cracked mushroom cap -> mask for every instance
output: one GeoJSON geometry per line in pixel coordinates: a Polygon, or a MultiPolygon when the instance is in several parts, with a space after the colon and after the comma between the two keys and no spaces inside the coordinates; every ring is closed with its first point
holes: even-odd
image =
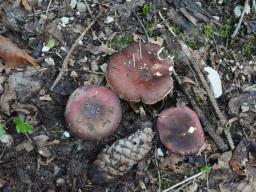
{"type": "Polygon", "coordinates": [[[200,121],[196,112],[185,106],[183,107],[176,107],[167,109],[160,113],[157,122],[157,127],[160,137],[162,143],[169,151],[181,154],[196,154],[201,148],[205,142],[204,137],[204,133],[200,121]]]}
{"type": "Polygon", "coordinates": [[[99,140],[106,137],[110,136],[115,131],[118,126],[120,122],[122,113],[121,108],[120,102],[117,96],[110,90],[102,86],[96,85],[90,85],[78,88],[74,91],[70,97],[66,106],[65,115],[65,120],[73,134],[79,138],[83,139],[92,140],[99,140]]]}
{"type": "Polygon", "coordinates": [[[135,43],[130,45],[118,53],[114,54],[110,60],[107,67],[106,78],[109,85],[114,92],[121,98],[130,101],[136,102],[141,101],[147,104],[153,104],[161,100],[172,90],[173,86],[173,81],[171,77],[170,78],[170,73],[173,68],[173,61],[166,59],[162,59],[159,55],[162,49],[159,45],[153,44],[135,43]]]}

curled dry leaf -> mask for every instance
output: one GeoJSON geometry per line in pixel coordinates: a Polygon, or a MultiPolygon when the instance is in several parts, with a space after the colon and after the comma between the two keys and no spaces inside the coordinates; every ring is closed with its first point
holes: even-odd
{"type": "Polygon", "coordinates": [[[28,1],[29,0],[22,0],[22,4],[24,7],[26,11],[31,11],[32,8],[31,7],[28,1]]]}
{"type": "MultiPolygon", "coordinates": [[[[34,142],[35,141],[37,151],[41,156],[45,157],[49,157],[52,155],[47,147],[48,146],[59,144],[61,142],[58,140],[48,141],[49,139],[49,137],[45,135],[40,135],[33,137],[34,142]]],[[[20,151],[24,149],[28,152],[32,151],[35,147],[30,141],[25,141],[15,147],[17,151],[20,151]]]]}
{"type": "Polygon", "coordinates": [[[127,138],[121,139],[115,142],[113,145],[108,148],[106,148],[99,154],[97,158],[93,163],[89,170],[89,175],[92,182],[97,183],[103,183],[111,181],[123,175],[128,172],[131,167],[136,164],[146,156],[152,147],[152,139],[153,137],[152,124],[148,122],[142,124],[143,129],[139,130],[127,138]]]}
{"type": "Polygon", "coordinates": [[[35,66],[37,65],[36,60],[29,55],[23,50],[19,48],[14,44],[6,38],[0,35],[0,58],[4,61],[6,66],[11,67],[9,68],[21,67],[28,64],[35,66]]]}
{"type": "Polygon", "coordinates": [[[230,168],[237,174],[242,176],[245,175],[244,169],[245,169],[247,162],[248,164],[249,158],[249,152],[247,148],[248,143],[244,140],[241,140],[239,144],[236,147],[233,152],[231,160],[229,162],[230,168]]]}

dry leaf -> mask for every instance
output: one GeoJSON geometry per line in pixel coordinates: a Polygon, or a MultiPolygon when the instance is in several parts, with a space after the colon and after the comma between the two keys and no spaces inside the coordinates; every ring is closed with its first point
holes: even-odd
{"type": "Polygon", "coordinates": [[[177,154],[171,154],[161,160],[159,167],[161,168],[159,169],[165,170],[179,174],[183,174],[185,175],[189,173],[192,167],[191,163],[185,162],[185,156],[184,156],[177,154]]]}
{"type": "Polygon", "coordinates": [[[22,4],[24,7],[26,11],[31,11],[32,8],[31,7],[28,1],[29,0],[22,0],[22,4]]]}
{"type": "Polygon", "coordinates": [[[239,144],[236,147],[233,152],[231,160],[229,162],[230,168],[237,174],[241,176],[242,176],[246,175],[244,171],[245,167],[249,160],[249,152],[247,148],[248,142],[244,140],[241,140],[239,144]]]}
{"type": "Polygon", "coordinates": [[[0,57],[5,63],[5,65],[11,68],[13,68],[23,66],[29,64],[31,64],[35,66],[37,65],[36,60],[29,55],[23,50],[19,48],[14,44],[6,38],[0,35],[0,57]]]}

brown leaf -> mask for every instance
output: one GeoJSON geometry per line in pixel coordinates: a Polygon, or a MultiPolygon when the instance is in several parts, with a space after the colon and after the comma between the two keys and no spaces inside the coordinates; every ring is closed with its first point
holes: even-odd
{"type": "Polygon", "coordinates": [[[29,55],[23,50],[19,48],[14,44],[6,38],[0,35],[0,57],[5,63],[5,65],[11,68],[20,67],[29,64],[31,64],[35,66],[37,65],[36,60],[29,55]]]}
{"type": "Polygon", "coordinates": [[[247,146],[248,146],[248,142],[245,140],[241,140],[240,142],[235,148],[233,152],[231,160],[230,159],[229,164],[232,170],[237,174],[242,176],[246,175],[244,171],[245,167],[249,160],[249,152],[247,146]]]}
{"type": "Polygon", "coordinates": [[[31,11],[32,8],[31,7],[28,1],[29,0],[22,0],[22,4],[24,7],[26,11],[31,11]]]}
{"type": "Polygon", "coordinates": [[[243,170],[243,169],[238,161],[234,160],[230,160],[229,163],[230,166],[233,171],[237,174],[241,176],[244,176],[245,174],[243,170]]]}

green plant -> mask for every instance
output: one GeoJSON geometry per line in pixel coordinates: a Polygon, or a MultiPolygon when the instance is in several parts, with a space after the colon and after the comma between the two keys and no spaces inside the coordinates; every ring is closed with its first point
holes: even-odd
{"type": "Polygon", "coordinates": [[[16,117],[14,117],[13,120],[14,124],[15,122],[17,132],[20,133],[31,133],[33,131],[33,127],[29,124],[25,122],[21,119],[16,117]]]}
{"type": "Polygon", "coordinates": [[[242,53],[247,57],[251,57],[251,56],[253,53],[253,49],[251,43],[245,43],[242,47],[242,53]]]}
{"type": "Polygon", "coordinates": [[[190,48],[194,50],[198,48],[197,46],[197,42],[192,40],[193,41],[186,41],[186,43],[190,48]]]}
{"type": "Polygon", "coordinates": [[[218,33],[222,36],[224,37],[228,37],[230,33],[231,29],[231,19],[225,18],[224,20],[224,24],[218,29],[218,33]]]}
{"type": "Polygon", "coordinates": [[[145,3],[143,6],[142,11],[144,15],[148,15],[152,10],[152,4],[150,3],[145,3]]]}
{"type": "Polygon", "coordinates": [[[181,33],[181,28],[179,26],[175,25],[171,27],[174,33],[177,34],[181,33]]]}
{"type": "Polygon", "coordinates": [[[0,125],[0,137],[2,137],[5,133],[6,135],[6,132],[3,125],[1,123],[0,125]]]}
{"type": "Polygon", "coordinates": [[[200,172],[203,173],[207,173],[211,171],[212,167],[207,165],[205,166],[200,168],[200,172]]]}
{"type": "Polygon", "coordinates": [[[207,23],[202,25],[203,32],[206,38],[208,39],[212,39],[214,36],[214,27],[212,23],[207,23]]]}
{"type": "Polygon", "coordinates": [[[151,21],[147,21],[145,24],[145,27],[147,31],[149,36],[154,36],[155,34],[154,28],[153,27],[153,23],[151,21]]]}
{"type": "Polygon", "coordinates": [[[111,42],[112,45],[117,46],[121,46],[129,44],[133,42],[134,41],[132,36],[130,35],[126,35],[123,37],[118,37],[114,38],[111,42]]]}

